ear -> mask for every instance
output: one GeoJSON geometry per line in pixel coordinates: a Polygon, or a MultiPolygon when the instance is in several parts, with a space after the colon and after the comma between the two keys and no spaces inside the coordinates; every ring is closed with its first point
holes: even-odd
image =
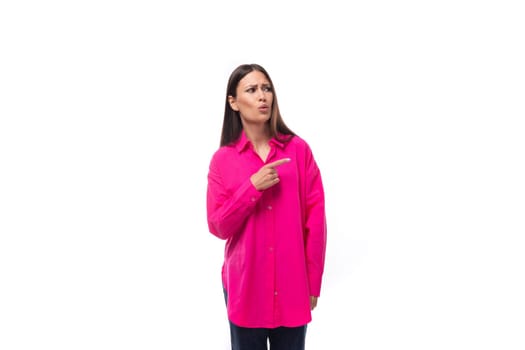
{"type": "Polygon", "coordinates": [[[230,105],[230,106],[233,110],[238,112],[239,110],[238,106],[237,105],[236,101],[234,97],[230,95],[229,97],[228,95],[228,101],[230,105]]]}

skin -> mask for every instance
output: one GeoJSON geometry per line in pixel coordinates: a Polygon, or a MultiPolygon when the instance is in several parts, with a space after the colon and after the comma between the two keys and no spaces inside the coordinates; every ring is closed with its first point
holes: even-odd
{"type": "Polygon", "coordinates": [[[317,305],[318,297],[314,296],[310,296],[310,302],[311,310],[314,310],[315,309],[317,305]]]}
{"type": "MultiPolygon", "coordinates": [[[[273,100],[273,92],[271,84],[263,73],[258,71],[252,71],[240,80],[236,90],[236,97],[228,96],[228,101],[232,109],[239,112],[244,131],[251,142],[255,151],[265,163],[270,150],[269,141],[271,137],[269,132],[268,121],[270,120],[273,100]]],[[[251,182],[257,190],[262,191],[276,185],[280,181],[277,169],[280,165],[290,162],[290,158],[284,158],[264,165],[255,173],[250,178],[251,182]]],[[[318,296],[310,296],[310,306],[312,311],[317,305],[318,296]]]]}
{"type": "Polygon", "coordinates": [[[256,152],[265,162],[270,149],[268,142],[270,137],[268,122],[271,117],[271,109],[273,101],[273,92],[270,83],[266,78],[264,74],[258,71],[254,71],[247,74],[244,78],[240,80],[236,90],[236,97],[229,96],[228,100],[232,109],[239,112],[244,131],[252,143],[256,152]]]}

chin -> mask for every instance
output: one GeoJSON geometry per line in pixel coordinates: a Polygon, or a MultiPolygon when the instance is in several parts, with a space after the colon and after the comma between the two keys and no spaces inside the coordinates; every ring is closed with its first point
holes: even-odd
{"type": "Polygon", "coordinates": [[[246,118],[245,121],[246,122],[250,124],[264,124],[269,123],[269,122],[271,118],[268,116],[263,116],[265,117],[253,118],[246,118]]]}

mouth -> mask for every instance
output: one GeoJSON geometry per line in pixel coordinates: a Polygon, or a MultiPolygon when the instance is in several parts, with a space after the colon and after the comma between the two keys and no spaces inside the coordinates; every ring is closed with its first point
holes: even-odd
{"type": "Polygon", "coordinates": [[[269,110],[269,106],[267,106],[263,105],[263,106],[258,107],[258,110],[263,113],[267,113],[269,110]]]}

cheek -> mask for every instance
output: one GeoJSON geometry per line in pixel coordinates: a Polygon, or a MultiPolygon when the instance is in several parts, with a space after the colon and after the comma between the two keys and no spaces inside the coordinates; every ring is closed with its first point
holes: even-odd
{"type": "Polygon", "coordinates": [[[241,99],[242,100],[237,100],[237,107],[240,111],[244,110],[248,110],[251,106],[252,104],[248,101],[241,99]]]}

